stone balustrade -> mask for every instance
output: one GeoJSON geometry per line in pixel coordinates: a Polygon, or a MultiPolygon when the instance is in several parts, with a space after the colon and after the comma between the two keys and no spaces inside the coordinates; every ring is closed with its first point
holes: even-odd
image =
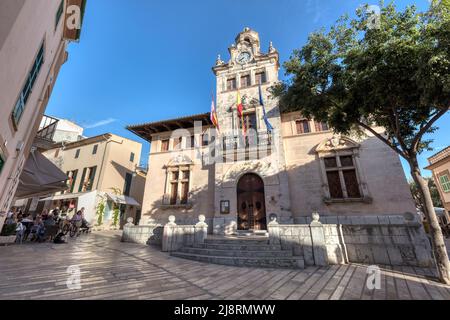
{"type": "Polygon", "coordinates": [[[194,225],[177,225],[175,222],[175,216],[169,216],[169,222],[164,227],[163,235],[162,240],[162,251],[169,252],[176,251],[182,247],[187,246],[191,246],[194,244],[198,244],[203,243],[207,236],[208,225],[205,222],[205,218],[204,214],[199,216],[199,222],[194,225]]]}
{"type": "Polygon", "coordinates": [[[125,224],[123,229],[121,241],[123,242],[127,242],[143,244],[150,244],[161,245],[162,241],[162,230],[163,226],[159,224],[139,225],[137,226],[133,224],[133,218],[129,217],[127,220],[127,224],[125,224]]]}
{"type": "Polygon", "coordinates": [[[356,263],[415,266],[422,267],[431,267],[433,262],[430,243],[421,224],[406,217],[403,224],[382,223],[372,224],[353,224],[349,225],[335,224],[322,224],[319,220],[319,215],[315,212],[311,224],[278,224],[275,218],[268,226],[270,244],[280,244],[284,250],[292,249],[294,255],[304,257],[305,265],[316,265],[321,266],[331,264],[344,264],[349,262],[356,263]]]}

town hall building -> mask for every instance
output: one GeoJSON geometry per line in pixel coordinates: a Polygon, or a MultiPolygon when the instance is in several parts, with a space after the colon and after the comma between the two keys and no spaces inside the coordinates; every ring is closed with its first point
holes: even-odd
{"type": "MultiPolygon", "coordinates": [[[[217,255],[226,254],[221,261],[226,264],[237,264],[244,260],[252,266],[256,260],[246,261],[248,246],[234,252],[214,251],[217,247],[233,249],[237,246],[208,243],[215,249],[208,251],[208,244],[200,244],[201,248],[180,248],[192,239],[182,234],[206,226],[205,234],[220,237],[269,236],[271,244],[276,243],[296,256],[302,256],[305,264],[356,262],[380,262],[388,264],[401,264],[426,265],[430,263],[430,248],[421,226],[398,155],[368,132],[366,136],[350,136],[336,135],[327,125],[304,117],[298,112],[282,112],[277,101],[269,92],[270,87],[279,81],[279,54],[271,41],[267,50],[262,50],[259,33],[246,27],[229,48],[230,57],[227,62],[218,57],[212,69],[216,77],[216,102],[211,108],[212,112],[129,126],[129,130],[151,143],[148,172],[142,206],[142,218],[138,227],[125,229],[125,239],[136,239],[136,231],[145,243],[147,238],[161,244],[164,251],[182,250],[179,256],[217,262],[217,255]],[[320,242],[321,249],[325,254],[318,254],[317,247],[320,242]],[[179,240],[170,241],[171,234],[179,240]],[[205,257],[213,251],[215,257],[205,257]],[[240,259],[229,259],[233,254],[240,259]],[[329,258],[318,259],[324,255],[329,258]]],[[[378,133],[383,133],[383,128],[374,128],[378,133]]]]}

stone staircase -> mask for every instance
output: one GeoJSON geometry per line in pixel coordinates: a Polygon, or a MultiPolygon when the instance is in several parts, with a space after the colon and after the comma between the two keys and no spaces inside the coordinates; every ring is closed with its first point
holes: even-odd
{"type": "Polygon", "coordinates": [[[177,251],[172,252],[171,255],[176,257],[216,264],[225,265],[255,267],[282,268],[287,268],[304,269],[304,261],[303,257],[293,256],[292,251],[282,250],[280,245],[275,245],[269,244],[268,237],[260,236],[232,236],[230,237],[215,237],[205,239],[205,243],[182,247],[177,251]]]}

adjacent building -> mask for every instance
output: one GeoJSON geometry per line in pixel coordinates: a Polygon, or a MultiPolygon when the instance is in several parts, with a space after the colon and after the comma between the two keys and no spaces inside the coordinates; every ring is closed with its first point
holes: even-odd
{"type": "Polygon", "coordinates": [[[79,40],[82,21],[86,0],[63,0],[59,1],[51,0],[32,1],[18,0],[1,0],[0,5],[0,131],[0,230],[5,218],[5,214],[9,209],[14,199],[21,178],[22,170],[26,166],[31,169],[42,163],[38,155],[27,165],[31,151],[36,149],[34,145],[42,118],[61,67],[69,59],[66,50],[69,41],[75,41],[79,40]],[[78,23],[67,23],[69,18],[78,23]]]}
{"type": "Polygon", "coordinates": [[[83,134],[84,128],[69,120],[46,116],[42,120],[39,129],[42,129],[48,127],[49,123],[56,122],[56,124],[53,131],[53,135],[52,140],[55,142],[72,142],[80,140],[84,138],[83,134]]]}
{"type": "MultiPolygon", "coordinates": [[[[129,126],[129,130],[151,143],[148,174],[152,179],[147,179],[142,207],[142,225],[166,224],[169,216],[174,215],[178,224],[195,224],[200,214],[205,215],[210,233],[225,234],[266,230],[269,222],[274,219],[283,224],[309,224],[313,212],[319,212],[323,223],[368,223],[389,221],[389,217],[401,216],[409,212],[411,217],[416,210],[398,155],[370,133],[363,137],[342,136],[333,134],[326,124],[305,118],[298,112],[281,113],[276,99],[272,98],[268,90],[273,84],[279,81],[279,55],[271,42],[266,53],[262,51],[258,33],[248,28],[238,34],[233,45],[229,48],[230,58],[228,62],[222,61],[219,56],[213,69],[217,85],[217,98],[216,107],[220,131],[214,129],[209,112],[170,120],[160,121],[129,126]],[[240,102],[243,106],[242,117],[237,106],[240,102]],[[273,128],[271,132],[264,116],[273,128]],[[259,96],[260,87],[262,102],[259,96]]],[[[379,133],[383,132],[383,128],[375,128],[379,133]]]]}
{"type": "Polygon", "coordinates": [[[97,224],[99,212],[99,204],[104,205],[104,210],[101,216],[102,223],[107,226],[113,222],[115,213],[119,212],[118,220],[122,225],[129,216],[135,220],[139,220],[145,180],[145,172],[139,167],[142,144],[110,133],[96,136],[69,143],[60,143],[54,148],[42,153],[63,171],[68,177],[66,191],[40,200],[41,208],[50,210],[58,207],[64,212],[72,213],[84,207],[87,219],[92,223],[97,224]]]}
{"type": "Polygon", "coordinates": [[[449,214],[450,210],[450,145],[428,159],[429,165],[426,169],[431,170],[434,181],[438,189],[442,203],[444,207],[446,212],[437,213],[440,218],[443,225],[447,225],[450,224],[450,218],[449,214]]]}

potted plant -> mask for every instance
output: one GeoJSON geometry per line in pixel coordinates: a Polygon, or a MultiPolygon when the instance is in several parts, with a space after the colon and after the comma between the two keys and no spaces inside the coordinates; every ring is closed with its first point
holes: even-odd
{"type": "Polygon", "coordinates": [[[6,245],[14,243],[16,239],[16,232],[17,224],[13,223],[15,224],[5,224],[0,235],[0,245],[6,245]]]}

